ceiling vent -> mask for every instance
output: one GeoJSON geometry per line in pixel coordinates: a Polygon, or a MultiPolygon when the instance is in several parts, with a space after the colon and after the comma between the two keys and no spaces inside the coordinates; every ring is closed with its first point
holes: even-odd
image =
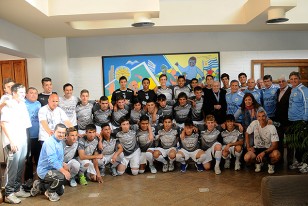
{"type": "Polygon", "coordinates": [[[285,14],[286,12],[284,8],[276,7],[277,8],[272,8],[268,10],[268,21],[267,19],[266,23],[278,23],[285,22],[289,20],[288,18],[285,18],[285,14]]]}
{"type": "Polygon", "coordinates": [[[139,13],[134,15],[134,23],[131,25],[134,27],[151,27],[155,25],[156,24],[152,22],[150,14],[144,13],[139,13]]]}

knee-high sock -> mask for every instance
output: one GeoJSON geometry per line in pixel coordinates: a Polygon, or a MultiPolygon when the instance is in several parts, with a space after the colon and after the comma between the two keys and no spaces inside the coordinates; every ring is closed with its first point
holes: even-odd
{"type": "Polygon", "coordinates": [[[172,159],[169,157],[168,156],[169,160],[169,163],[172,164],[173,164],[176,158],[172,159]]]}
{"type": "Polygon", "coordinates": [[[204,154],[200,155],[200,156],[197,160],[197,164],[202,164],[206,159],[206,154],[204,154]]]}
{"type": "Polygon", "coordinates": [[[215,154],[215,158],[216,162],[215,166],[219,166],[221,160],[222,152],[223,151],[216,151],[215,154]]]}
{"type": "Polygon", "coordinates": [[[145,156],[146,154],[146,159],[149,163],[149,165],[153,165],[153,154],[150,152],[146,152],[145,156]]]}
{"type": "Polygon", "coordinates": [[[156,159],[156,160],[163,163],[163,164],[167,164],[167,162],[165,158],[161,155],[156,159]]]}
{"type": "Polygon", "coordinates": [[[240,152],[236,152],[235,150],[235,154],[236,162],[239,162],[240,160],[240,156],[241,158],[242,151],[240,152]]]}

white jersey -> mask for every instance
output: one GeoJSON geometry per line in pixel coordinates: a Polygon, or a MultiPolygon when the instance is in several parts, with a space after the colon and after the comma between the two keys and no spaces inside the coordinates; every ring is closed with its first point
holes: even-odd
{"type": "Polygon", "coordinates": [[[258,120],[254,120],[249,126],[246,131],[249,135],[250,134],[254,133],[254,147],[257,148],[268,148],[270,147],[272,142],[276,142],[279,141],[279,137],[278,136],[277,131],[274,125],[266,125],[266,126],[262,128],[260,125],[258,120]]]}
{"type": "Polygon", "coordinates": [[[76,154],[78,146],[78,141],[77,141],[72,145],[68,145],[64,142],[66,141],[63,141],[64,151],[64,162],[67,163],[71,160],[76,156],[76,154]]]}
{"type": "Polygon", "coordinates": [[[68,99],[64,97],[59,97],[59,106],[66,114],[73,126],[76,126],[77,124],[76,107],[79,101],[79,99],[77,97],[73,96],[72,97],[68,99]]]}

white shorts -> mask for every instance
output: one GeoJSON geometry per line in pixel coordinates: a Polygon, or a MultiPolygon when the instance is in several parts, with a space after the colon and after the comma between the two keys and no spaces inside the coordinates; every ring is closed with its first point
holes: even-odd
{"type": "Polygon", "coordinates": [[[173,150],[176,152],[177,152],[177,151],[176,147],[172,147],[168,149],[164,149],[160,147],[158,147],[153,150],[156,150],[160,151],[160,153],[161,153],[163,157],[167,157],[170,151],[173,150]]]}
{"type": "Polygon", "coordinates": [[[214,152],[214,147],[217,145],[221,145],[221,143],[217,142],[215,142],[212,146],[205,151],[206,158],[205,161],[204,160],[202,164],[208,163],[208,162],[212,161],[215,151],[214,152]]]}
{"type": "Polygon", "coordinates": [[[72,159],[67,162],[69,163],[66,163],[68,167],[71,174],[72,175],[73,170],[76,174],[73,175],[76,175],[77,174],[80,169],[80,164],[76,159],[72,159]]]}
{"type": "MultiPolygon", "coordinates": [[[[147,164],[146,153],[147,152],[141,152],[140,157],[140,164],[147,164]]],[[[148,148],[147,151],[152,151],[153,153],[154,149],[155,148],[148,148]]]]}
{"type": "Polygon", "coordinates": [[[129,163],[132,169],[136,169],[138,168],[139,170],[140,160],[140,154],[141,152],[139,147],[137,150],[128,156],[124,156],[121,162],[121,164],[125,165],[127,167],[129,163]]]}
{"type": "Polygon", "coordinates": [[[90,160],[80,160],[78,157],[79,164],[80,162],[81,167],[84,167],[84,165],[89,164],[89,165],[86,171],[88,173],[95,175],[97,174],[95,169],[94,166],[93,162],[90,160]]]}
{"type": "MultiPolygon", "coordinates": [[[[231,158],[231,154],[234,158],[235,156],[235,146],[231,146],[230,148],[229,146],[229,156],[228,154],[227,158],[231,158]]],[[[226,146],[227,145],[223,145],[222,148],[223,151],[224,149],[226,146]]]]}
{"type": "Polygon", "coordinates": [[[193,161],[197,162],[197,160],[196,156],[199,151],[201,151],[201,149],[198,149],[192,152],[190,152],[182,148],[178,151],[181,152],[185,155],[184,156],[186,162],[190,157],[193,161]]]}
{"type": "MultiPolygon", "coordinates": [[[[101,167],[105,167],[106,164],[111,163],[111,158],[113,157],[114,153],[110,155],[104,155],[103,158],[98,160],[98,165],[101,167]]],[[[121,163],[123,159],[124,155],[123,153],[120,153],[117,157],[116,161],[119,163],[121,163]]]]}

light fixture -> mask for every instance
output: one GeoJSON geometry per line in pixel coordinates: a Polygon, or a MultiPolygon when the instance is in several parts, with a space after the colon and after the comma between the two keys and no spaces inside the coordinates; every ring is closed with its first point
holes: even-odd
{"type": "Polygon", "coordinates": [[[279,23],[288,21],[289,19],[285,17],[285,13],[286,13],[285,9],[280,7],[275,7],[268,10],[268,21],[267,19],[266,23],[279,23]]]}
{"type": "Polygon", "coordinates": [[[135,14],[134,15],[134,23],[131,25],[134,27],[151,27],[155,25],[156,24],[152,22],[150,14],[146,13],[137,13],[135,14]]]}

